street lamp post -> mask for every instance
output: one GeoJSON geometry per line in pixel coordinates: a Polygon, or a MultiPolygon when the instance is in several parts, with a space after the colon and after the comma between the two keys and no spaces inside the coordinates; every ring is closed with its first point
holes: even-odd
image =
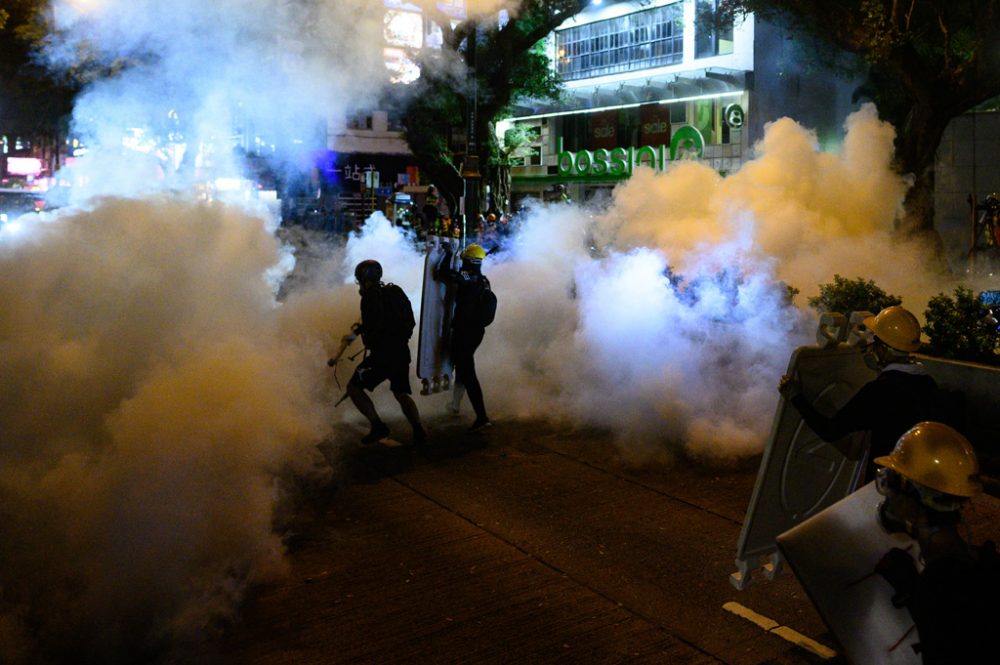
{"type": "Polygon", "coordinates": [[[467,101],[466,123],[467,127],[466,155],[463,163],[462,172],[465,193],[464,200],[464,213],[462,233],[462,240],[464,244],[468,229],[469,219],[474,225],[478,219],[480,205],[479,196],[479,182],[481,178],[479,171],[477,137],[476,127],[477,123],[478,86],[477,77],[477,50],[478,28],[474,28],[468,39],[467,75],[469,89],[467,101]]]}

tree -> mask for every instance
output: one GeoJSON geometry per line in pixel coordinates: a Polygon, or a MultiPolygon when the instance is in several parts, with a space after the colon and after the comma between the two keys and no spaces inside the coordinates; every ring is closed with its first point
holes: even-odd
{"type": "Polygon", "coordinates": [[[440,11],[433,2],[420,3],[427,17],[441,28],[444,42],[440,51],[427,49],[421,60],[421,75],[405,102],[403,114],[408,144],[420,166],[436,184],[453,211],[463,191],[462,165],[465,155],[453,155],[447,142],[452,127],[465,127],[469,101],[475,91],[476,105],[474,131],[481,186],[489,183],[493,192],[504,192],[505,159],[494,130],[495,122],[513,102],[526,97],[554,97],[559,92],[559,81],[539,43],[562,22],[580,12],[589,4],[589,0],[522,0],[516,13],[511,13],[503,23],[498,14],[487,17],[473,16],[452,26],[451,17],[440,11]]]}
{"type": "Polygon", "coordinates": [[[758,17],[784,23],[818,40],[865,59],[868,81],[858,92],[875,100],[881,116],[896,128],[895,163],[900,173],[913,175],[915,181],[904,202],[905,213],[898,230],[908,235],[924,237],[940,249],[941,241],[934,228],[934,169],[936,152],[948,123],[954,118],[1000,94],[1000,0],[844,0],[835,4],[821,0],[724,0],[724,12],[754,12],[758,17]]]}
{"type": "Polygon", "coordinates": [[[856,311],[868,311],[876,314],[886,307],[901,304],[902,300],[899,296],[889,294],[879,287],[871,280],[866,280],[860,277],[852,280],[835,273],[833,282],[819,285],[820,291],[819,296],[809,297],[808,304],[819,313],[832,312],[847,314],[856,311]]]}
{"type": "Polygon", "coordinates": [[[70,78],[55,76],[36,60],[36,50],[48,33],[48,0],[0,0],[0,132],[22,137],[45,147],[55,161],[51,166],[53,170],[58,168],[59,147],[64,136],[79,84],[70,78]]]}
{"type": "Polygon", "coordinates": [[[1000,366],[1000,329],[988,306],[983,301],[983,293],[977,298],[971,289],[960,285],[954,291],[954,299],[942,293],[929,300],[924,316],[927,323],[922,329],[930,337],[930,353],[937,356],[1000,366]]]}

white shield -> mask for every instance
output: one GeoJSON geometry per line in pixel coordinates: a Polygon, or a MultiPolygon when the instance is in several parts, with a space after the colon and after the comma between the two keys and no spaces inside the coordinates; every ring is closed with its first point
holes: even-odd
{"type": "Polygon", "coordinates": [[[449,350],[451,317],[453,306],[453,290],[446,284],[434,279],[434,271],[444,254],[445,247],[452,246],[453,265],[458,261],[457,252],[458,240],[450,238],[431,236],[427,238],[427,255],[425,263],[421,302],[416,371],[422,382],[422,394],[447,390],[453,370],[449,350]]]}
{"type": "Polygon", "coordinates": [[[881,558],[894,547],[909,551],[915,556],[918,552],[918,545],[905,534],[889,534],[879,525],[877,511],[881,498],[872,482],[780,536],[777,541],[781,551],[826,624],[840,644],[848,661],[855,665],[920,665],[921,658],[912,647],[919,639],[908,609],[894,607],[891,600],[895,592],[890,584],[873,571],[881,558]]]}
{"type": "MultiPolygon", "coordinates": [[[[751,582],[754,570],[761,569],[769,580],[781,570],[781,559],[775,542],[778,535],[843,498],[857,486],[866,460],[849,460],[832,445],[824,442],[805,424],[795,407],[780,399],[737,547],[736,570],[730,581],[740,590],[751,582]]],[[[877,375],[864,364],[861,352],[855,346],[839,343],[835,339],[820,347],[800,347],[792,353],[788,367],[788,374],[798,377],[804,395],[822,413],[829,416],[836,412],[865,384],[877,375]]],[[[858,433],[844,438],[855,445],[862,445],[857,439],[868,434],[858,433]]]]}

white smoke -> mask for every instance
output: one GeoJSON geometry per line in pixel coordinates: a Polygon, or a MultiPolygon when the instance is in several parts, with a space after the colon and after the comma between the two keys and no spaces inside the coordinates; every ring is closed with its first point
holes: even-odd
{"type": "Polygon", "coordinates": [[[87,159],[70,170],[76,183],[85,183],[87,195],[124,194],[190,187],[208,178],[240,176],[243,168],[229,147],[234,131],[262,137],[269,143],[247,147],[266,154],[273,145],[300,145],[303,152],[326,148],[328,126],[336,129],[351,110],[369,108],[389,80],[383,57],[383,9],[380,3],[361,0],[278,2],[271,0],[227,0],[223,2],[127,0],[59,0],[52,9],[59,32],[46,52],[54,66],[72,67],[84,62],[118,70],[114,76],[96,79],[79,98],[73,126],[91,152],[87,159]]]}
{"type": "MultiPolygon", "coordinates": [[[[926,271],[924,248],[899,243],[890,233],[908,183],[891,170],[892,132],[869,105],[846,120],[844,143],[838,152],[820,153],[814,134],[786,118],[770,126],[754,160],[726,179],[699,163],[678,163],[662,175],[644,168],[616,189],[611,207],[602,213],[565,205],[538,206],[529,213],[518,236],[507,242],[504,253],[484,265],[500,299],[500,312],[477,357],[490,408],[499,415],[554,418],[567,423],[606,426],[618,433],[624,455],[637,459],[666,456],[678,451],[719,462],[758,453],[763,446],[777,399],[775,386],[795,345],[811,342],[815,317],[804,303],[837,273],[874,280],[920,315],[930,294],[951,288],[945,279],[926,271]],[[796,307],[788,301],[787,286],[801,288],[796,307]]],[[[397,264],[401,267],[420,263],[410,258],[397,264]]],[[[380,233],[394,233],[386,224],[380,233]]]]}
{"type": "MultiPolygon", "coordinates": [[[[35,645],[57,660],[78,652],[80,660],[128,662],[155,640],[194,637],[214,618],[231,610],[246,581],[258,580],[282,571],[282,546],[272,524],[281,473],[312,473],[316,445],[329,429],[330,393],[320,366],[327,353],[325,339],[288,322],[264,276],[281,258],[278,244],[261,219],[219,204],[108,199],[89,210],[22,220],[20,230],[0,236],[0,290],[6,303],[0,316],[4,352],[0,358],[0,419],[5,463],[0,470],[0,534],[6,545],[0,555],[0,612],[5,626],[33,625],[35,645]]],[[[0,660],[15,659],[0,645],[0,660]]],[[[327,317],[334,316],[336,302],[330,302],[327,317]]]]}

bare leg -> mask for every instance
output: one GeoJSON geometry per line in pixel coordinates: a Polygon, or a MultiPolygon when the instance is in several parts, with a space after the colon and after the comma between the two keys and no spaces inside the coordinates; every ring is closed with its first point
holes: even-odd
{"type": "Polygon", "coordinates": [[[425,444],[427,437],[426,433],[422,425],[418,409],[412,397],[408,394],[400,392],[392,392],[400,406],[404,415],[412,428],[414,442],[417,446],[421,446],[425,444]]]}
{"type": "Polygon", "coordinates": [[[371,424],[373,427],[381,422],[373,403],[369,396],[366,393],[363,387],[353,382],[349,382],[347,386],[346,391],[354,405],[371,424]]]}
{"type": "Polygon", "coordinates": [[[414,429],[422,428],[418,409],[413,399],[409,394],[398,392],[393,392],[394,396],[401,407],[403,413],[407,420],[414,429]]]}

